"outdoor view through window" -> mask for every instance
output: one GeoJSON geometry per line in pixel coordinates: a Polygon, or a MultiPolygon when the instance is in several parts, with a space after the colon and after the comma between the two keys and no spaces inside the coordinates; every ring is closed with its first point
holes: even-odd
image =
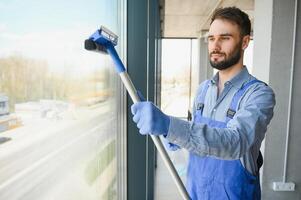
{"type": "Polygon", "coordinates": [[[0,0],[0,158],[0,199],[26,199],[30,200],[57,199],[116,199],[116,129],[116,78],[111,60],[106,56],[89,52],[84,49],[84,41],[101,25],[105,25],[116,33],[120,34],[120,24],[117,13],[121,13],[118,0],[59,1],[55,0],[36,1],[32,0],[23,1],[17,0],[0,0]]]}

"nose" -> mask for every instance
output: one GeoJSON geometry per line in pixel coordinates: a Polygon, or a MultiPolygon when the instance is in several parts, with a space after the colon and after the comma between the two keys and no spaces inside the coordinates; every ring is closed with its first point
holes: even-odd
{"type": "Polygon", "coordinates": [[[211,49],[213,51],[220,51],[221,49],[220,43],[219,40],[214,40],[213,42],[212,40],[211,49]]]}

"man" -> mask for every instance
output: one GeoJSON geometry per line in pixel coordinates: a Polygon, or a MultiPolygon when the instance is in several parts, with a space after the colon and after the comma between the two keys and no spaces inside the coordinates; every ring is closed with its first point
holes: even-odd
{"type": "Polygon", "coordinates": [[[137,103],[132,106],[133,119],[137,124],[140,134],[146,134],[163,135],[171,143],[188,150],[190,154],[187,175],[187,189],[192,199],[235,199],[252,200],[261,198],[259,178],[260,158],[259,150],[269,123],[273,115],[273,110],[275,103],[275,97],[272,89],[249,74],[247,69],[243,64],[244,51],[249,44],[251,24],[248,15],[235,7],[216,9],[212,17],[208,37],[208,48],[210,63],[212,67],[219,70],[213,78],[204,82],[199,86],[193,107],[193,121],[189,122],[164,114],[150,102],[143,102],[137,103]]]}

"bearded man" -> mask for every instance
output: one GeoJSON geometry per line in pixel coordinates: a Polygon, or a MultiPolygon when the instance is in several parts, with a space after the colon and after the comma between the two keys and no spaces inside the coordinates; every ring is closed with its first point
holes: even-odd
{"type": "Polygon", "coordinates": [[[275,95],[271,88],[266,84],[250,75],[243,63],[244,51],[248,46],[250,39],[251,25],[248,15],[236,7],[219,8],[213,14],[208,35],[208,50],[210,63],[212,67],[219,70],[213,78],[200,84],[193,104],[193,118],[191,122],[174,117],[165,114],[151,102],[145,101],[133,104],[131,108],[133,115],[133,119],[142,134],[164,135],[172,149],[184,148],[189,151],[189,158],[186,187],[192,200],[205,199],[257,200],[261,198],[259,175],[259,170],[262,164],[262,156],[260,152],[260,147],[269,123],[273,116],[273,111],[275,103],[275,95]]]}

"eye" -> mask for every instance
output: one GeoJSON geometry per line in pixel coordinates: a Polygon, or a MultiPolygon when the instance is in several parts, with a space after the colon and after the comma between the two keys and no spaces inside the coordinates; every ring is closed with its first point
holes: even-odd
{"type": "Polygon", "coordinates": [[[222,40],[230,40],[230,37],[226,36],[221,37],[222,40]]]}
{"type": "Polygon", "coordinates": [[[208,37],[207,40],[210,41],[214,41],[214,38],[212,37],[208,37]]]}

